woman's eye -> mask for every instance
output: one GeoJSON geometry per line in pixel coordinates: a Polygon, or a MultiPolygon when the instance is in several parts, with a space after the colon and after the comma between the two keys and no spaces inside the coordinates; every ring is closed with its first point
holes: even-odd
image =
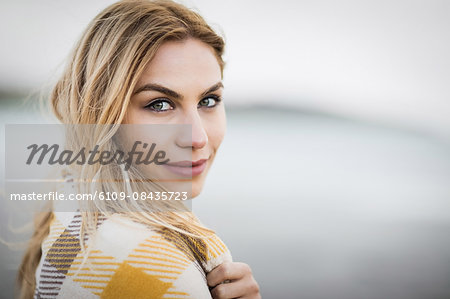
{"type": "Polygon", "coordinates": [[[200,101],[198,105],[198,107],[205,107],[210,108],[216,106],[220,100],[219,98],[213,97],[208,97],[201,100],[200,101]]]}
{"type": "Polygon", "coordinates": [[[171,110],[173,109],[173,107],[169,101],[165,100],[156,100],[144,107],[157,112],[161,112],[171,110]]]}

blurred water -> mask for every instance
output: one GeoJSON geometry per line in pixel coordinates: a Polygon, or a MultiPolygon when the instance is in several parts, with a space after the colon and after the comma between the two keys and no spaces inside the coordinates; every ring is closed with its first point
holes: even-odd
{"type": "MultiPolygon", "coordinates": [[[[231,250],[235,260],[249,263],[262,290],[263,298],[348,299],[356,298],[379,299],[407,299],[450,298],[450,146],[448,142],[415,132],[410,132],[381,125],[364,123],[318,114],[266,108],[234,108],[228,110],[228,132],[202,195],[194,201],[194,211],[206,224],[215,229],[231,250]]],[[[21,251],[14,252],[1,245],[1,262],[0,285],[4,298],[10,297],[14,273],[21,251]]],[[[35,123],[43,120],[28,108],[2,101],[0,115],[2,123],[35,123]]],[[[23,240],[25,235],[7,233],[5,226],[8,219],[17,225],[29,219],[29,215],[19,214],[10,216],[2,201],[1,218],[2,236],[7,235],[9,239],[23,240]]]]}

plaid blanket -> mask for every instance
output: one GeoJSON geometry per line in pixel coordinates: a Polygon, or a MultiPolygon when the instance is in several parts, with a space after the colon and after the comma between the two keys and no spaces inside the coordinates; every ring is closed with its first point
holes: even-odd
{"type": "Polygon", "coordinates": [[[76,212],[56,212],[52,221],[49,234],[42,244],[42,257],[36,272],[36,281],[35,298],[167,298],[211,298],[205,277],[207,273],[224,261],[231,261],[231,255],[224,243],[216,236],[206,239],[191,238],[169,229],[155,230],[117,214],[106,219],[101,219],[96,234],[87,240],[88,255],[81,253],[80,238],[81,214],[76,212]]]}

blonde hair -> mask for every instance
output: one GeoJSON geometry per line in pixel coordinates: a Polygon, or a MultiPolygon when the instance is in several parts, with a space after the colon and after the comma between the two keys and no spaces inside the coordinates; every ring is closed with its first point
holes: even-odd
{"type": "MultiPolygon", "coordinates": [[[[111,5],[98,14],[91,22],[76,45],[62,76],[51,92],[50,103],[55,115],[63,124],[86,124],[109,125],[107,131],[101,126],[90,139],[74,136],[70,139],[76,144],[101,144],[105,150],[111,150],[114,145],[112,137],[125,117],[132,93],[143,70],[163,43],[170,40],[181,41],[191,38],[202,41],[213,49],[222,72],[224,67],[223,54],[225,41],[205,21],[199,14],[176,2],[165,0],[148,1],[121,1],[111,5]]],[[[162,229],[169,229],[193,237],[204,237],[214,232],[203,226],[193,214],[174,203],[164,203],[159,206],[132,203],[127,201],[117,202],[108,201],[108,206],[103,202],[95,201],[89,212],[82,212],[82,228],[80,240],[84,240],[83,234],[92,235],[96,228],[99,216],[114,213],[127,213],[127,216],[143,224],[162,229]]],[[[137,171],[124,171],[112,165],[105,167],[72,169],[82,180],[95,183],[88,186],[89,191],[96,189],[113,191],[154,190],[161,187],[156,184],[142,182],[137,171]]],[[[28,298],[33,296],[35,285],[35,271],[41,257],[41,243],[48,234],[53,212],[41,214],[36,223],[36,229],[21,264],[18,277],[20,297],[28,298]]]]}

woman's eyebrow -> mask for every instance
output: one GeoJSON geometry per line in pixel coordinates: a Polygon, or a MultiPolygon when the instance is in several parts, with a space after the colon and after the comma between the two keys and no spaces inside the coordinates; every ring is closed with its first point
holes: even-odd
{"type": "Polygon", "coordinates": [[[223,82],[219,82],[215,84],[203,92],[200,96],[202,98],[208,95],[208,94],[217,90],[224,87],[222,83],[223,82]]]}
{"type": "Polygon", "coordinates": [[[144,91],[157,91],[165,94],[177,99],[181,99],[182,97],[181,95],[174,91],[161,85],[154,83],[149,83],[142,86],[135,91],[134,94],[137,94],[144,91]]]}
{"type": "MultiPolygon", "coordinates": [[[[184,97],[175,91],[161,85],[154,83],[148,83],[138,88],[133,94],[137,94],[144,91],[155,91],[163,93],[172,97],[173,98],[177,99],[181,99],[184,97]]],[[[203,92],[200,96],[200,97],[204,97],[208,95],[208,94],[217,90],[224,87],[222,83],[223,82],[218,82],[203,92]]]]}

